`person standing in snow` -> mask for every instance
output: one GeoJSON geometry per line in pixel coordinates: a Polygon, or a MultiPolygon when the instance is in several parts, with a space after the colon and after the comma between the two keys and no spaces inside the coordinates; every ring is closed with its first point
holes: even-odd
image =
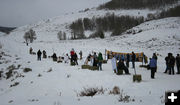
{"type": "Polygon", "coordinates": [[[95,51],[93,57],[94,58],[93,62],[93,66],[96,66],[97,68],[98,59],[95,51]]]}
{"type": "Polygon", "coordinates": [[[151,58],[150,61],[149,65],[151,70],[151,78],[154,79],[156,69],[157,65],[157,60],[155,58],[151,58]]]}
{"type": "Polygon", "coordinates": [[[171,72],[174,76],[174,70],[175,62],[175,58],[171,52],[170,54],[170,60],[169,64],[170,70],[169,75],[171,75],[171,72]]]}
{"type": "Polygon", "coordinates": [[[90,66],[93,66],[94,62],[94,58],[93,55],[90,54],[90,66]]]}
{"type": "Polygon", "coordinates": [[[76,65],[78,65],[78,61],[77,63],[78,57],[76,53],[74,53],[74,58],[73,58],[76,65]]]}
{"type": "Polygon", "coordinates": [[[170,53],[167,54],[169,55],[165,57],[166,65],[166,69],[164,73],[165,73],[169,72],[167,71],[170,70],[169,61],[170,63],[170,53]]]}
{"type": "Polygon", "coordinates": [[[80,58],[81,61],[82,59],[82,51],[79,52],[80,58]]]}
{"type": "Polygon", "coordinates": [[[177,74],[180,74],[180,58],[179,54],[177,54],[176,59],[177,72],[177,74]]]}
{"type": "Polygon", "coordinates": [[[134,52],[132,52],[131,60],[132,62],[132,66],[135,70],[135,66],[136,56],[134,52]]]}
{"type": "Polygon", "coordinates": [[[52,57],[53,59],[53,61],[57,61],[57,57],[56,53],[53,53],[52,57]]]}
{"type": "Polygon", "coordinates": [[[67,53],[66,56],[64,58],[64,62],[67,63],[69,62],[69,57],[67,53]]]}
{"type": "Polygon", "coordinates": [[[113,58],[111,60],[112,66],[112,70],[113,68],[114,73],[117,73],[117,61],[114,55],[113,54],[113,58]]]}
{"type": "Polygon", "coordinates": [[[72,49],[70,52],[71,58],[71,62],[74,62],[74,56],[75,52],[73,48],[72,49]]]}
{"type": "Polygon", "coordinates": [[[32,47],[30,47],[29,52],[31,55],[33,51],[32,47]]]}
{"type": "Polygon", "coordinates": [[[103,53],[99,52],[98,57],[98,64],[99,70],[103,71],[102,70],[102,65],[103,59],[102,54],[103,53]]]}
{"type": "MultiPolygon", "coordinates": [[[[156,63],[158,58],[156,54],[157,53],[153,53],[152,59],[153,57],[156,61],[156,63]]],[[[157,65],[156,68],[155,72],[157,72],[157,65]]]]}
{"type": "Polygon", "coordinates": [[[41,53],[40,48],[37,53],[37,60],[41,61],[41,57],[42,51],[41,53]]]}
{"type": "Polygon", "coordinates": [[[130,57],[129,53],[127,53],[126,58],[126,67],[129,68],[129,65],[130,57]]]}
{"type": "Polygon", "coordinates": [[[43,50],[43,58],[47,58],[46,52],[47,51],[43,50]]]}

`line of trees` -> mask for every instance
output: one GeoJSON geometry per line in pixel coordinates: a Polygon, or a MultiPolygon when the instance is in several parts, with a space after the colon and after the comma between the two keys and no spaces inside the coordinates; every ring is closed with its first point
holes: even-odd
{"type": "Polygon", "coordinates": [[[113,14],[106,14],[106,16],[102,17],[94,18],[96,17],[94,17],[90,19],[89,18],[79,19],[75,21],[69,26],[72,31],[72,32],[74,36],[73,38],[85,38],[84,31],[90,30],[91,31],[95,31],[94,35],[90,36],[91,38],[94,37],[100,37],[97,33],[101,33],[101,37],[101,38],[105,37],[103,36],[104,32],[112,32],[112,36],[119,35],[123,32],[127,30],[144,22],[144,17],[125,16],[117,16],[113,14]]]}
{"type": "Polygon", "coordinates": [[[146,8],[151,9],[156,9],[162,7],[163,7],[170,4],[174,4],[178,2],[178,0],[112,0],[104,4],[99,6],[98,9],[108,9],[112,10],[117,9],[142,9],[146,8]]]}
{"type": "Polygon", "coordinates": [[[178,6],[173,8],[172,8],[166,11],[165,10],[160,13],[160,17],[159,18],[172,17],[179,17],[180,15],[180,6],[178,6]]]}
{"type": "Polygon", "coordinates": [[[67,39],[66,34],[65,32],[59,31],[57,34],[58,39],[61,40],[66,40],[67,39]]]}

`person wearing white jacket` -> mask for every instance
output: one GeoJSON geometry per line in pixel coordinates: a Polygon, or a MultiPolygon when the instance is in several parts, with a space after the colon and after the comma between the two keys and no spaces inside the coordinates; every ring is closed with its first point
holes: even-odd
{"type": "Polygon", "coordinates": [[[114,55],[113,54],[113,58],[111,60],[112,66],[112,70],[113,68],[114,73],[117,73],[117,61],[114,55]]]}
{"type": "Polygon", "coordinates": [[[69,57],[67,53],[65,57],[64,56],[64,61],[65,63],[69,63],[69,57]]]}

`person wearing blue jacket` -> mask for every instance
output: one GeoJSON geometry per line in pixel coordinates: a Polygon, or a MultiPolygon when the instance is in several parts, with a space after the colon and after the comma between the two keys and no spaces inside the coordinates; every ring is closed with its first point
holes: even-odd
{"type": "Polygon", "coordinates": [[[151,58],[150,61],[149,65],[151,70],[151,78],[154,79],[155,74],[157,66],[157,60],[155,58],[151,58]]]}

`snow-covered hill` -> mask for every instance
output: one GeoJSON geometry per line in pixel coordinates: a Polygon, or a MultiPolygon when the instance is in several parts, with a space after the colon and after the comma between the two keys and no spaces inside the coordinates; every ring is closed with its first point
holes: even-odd
{"type": "Polygon", "coordinates": [[[4,33],[0,32],[0,37],[4,35],[4,33]]]}
{"type": "MultiPolygon", "coordinates": [[[[48,41],[53,41],[58,40],[57,38],[57,34],[59,31],[63,31],[66,32],[68,38],[69,37],[70,39],[71,34],[71,30],[69,29],[69,25],[73,22],[80,18],[86,18],[101,17],[106,15],[109,14],[113,13],[118,16],[126,15],[135,16],[142,16],[146,18],[149,13],[151,13],[152,14],[157,12],[158,11],[142,10],[98,10],[95,8],[91,9],[90,9],[87,11],[82,10],[82,11],[70,13],[64,14],[54,18],[43,20],[39,22],[32,24],[21,27],[17,29],[19,34],[20,30],[22,33],[20,34],[23,34],[31,28],[36,31],[40,38],[37,38],[37,39],[42,41],[42,40],[46,41],[44,40],[48,39],[48,41]],[[42,36],[46,34],[47,35],[45,36],[49,38],[42,37],[42,36]]],[[[86,36],[90,36],[88,35],[92,33],[93,32],[85,32],[86,36]]]]}
{"type": "MultiPolygon", "coordinates": [[[[0,81],[0,104],[3,105],[73,105],[114,105],[118,104],[141,105],[150,105],[154,104],[159,105],[163,105],[165,97],[164,94],[166,90],[176,90],[180,89],[179,83],[180,79],[180,75],[168,75],[163,73],[165,69],[165,63],[164,58],[168,52],[172,52],[174,55],[180,52],[180,43],[179,39],[180,35],[180,18],[178,17],[167,18],[163,19],[150,21],[142,24],[129,30],[135,33],[125,34],[121,36],[114,37],[110,37],[103,39],[98,39],[74,40],[58,41],[56,37],[56,33],[61,27],[60,23],[69,22],[70,17],[66,18],[64,15],[63,22],[56,18],[40,24],[21,27],[17,29],[9,35],[0,37],[0,42],[2,45],[0,52],[4,52],[0,61],[0,69],[3,73],[4,77],[9,66],[13,65],[16,67],[14,76],[8,79],[2,78],[0,81]],[[104,53],[104,49],[121,52],[129,52],[133,51],[138,52],[144,52],[150,58],[154,52],[159,53],[158,60],[158,70],[155,76],[155,80],[150,79],[150,71],[143,68],[139,68],[140,63],[136,64],[137,73],[142,75],[142,82],[138,83],[132,83],[132,75],[135,73],[130,64],[130,70],[131,75],[124,75],[118,76],[113,73],[110,60],[109,60],[107,64],[103,64],[103,71],[90,71],[81,69],[81,66],[84,62],[87,55],[93,51],[104,53]],[[69,53],[73,47],[78,54],[81,49],[83,52],[83,60],[79,61],[79,66],[70,66],[69,64],[52,62],[52,59],[44,59],[41,61],[37,61],[37,57],[34,55],[29,55],[29,49],[31,46],[35,52],[39,49],[47,51],[47,55],[51,55],[53,51],[57,53],[58,56],[62,56],[67,53],[69,53]],[[101,87],[105,90],[104,94],[99,94],[92,97],[84,97],[76,96],[79,92],[88,87],[101,87]],[[109,95],[109,91],[115,86],[117,86],[122,90],[124,94],[128,95],[135,100],[127,103],[121,102],[118,101],[120,95],[109,95]],[[28,46],[24,43],[23,36],[25,31],[32,27],[37,33],[37,40],[28,46]],[[33,72],[22,72],[25,67],[31,68],[33,72]],[[20,83],[16,86],[11,86],[16,82],[20,83]],[[59,28],[55,32],[55,27],[59,28]],[[59,22],[56,26],[57,20],[59,22]],[[50,68],[53,70],[49,72],[50,68]]],[[[78,16],[82,16],[80,12],[78,16]]]]}

